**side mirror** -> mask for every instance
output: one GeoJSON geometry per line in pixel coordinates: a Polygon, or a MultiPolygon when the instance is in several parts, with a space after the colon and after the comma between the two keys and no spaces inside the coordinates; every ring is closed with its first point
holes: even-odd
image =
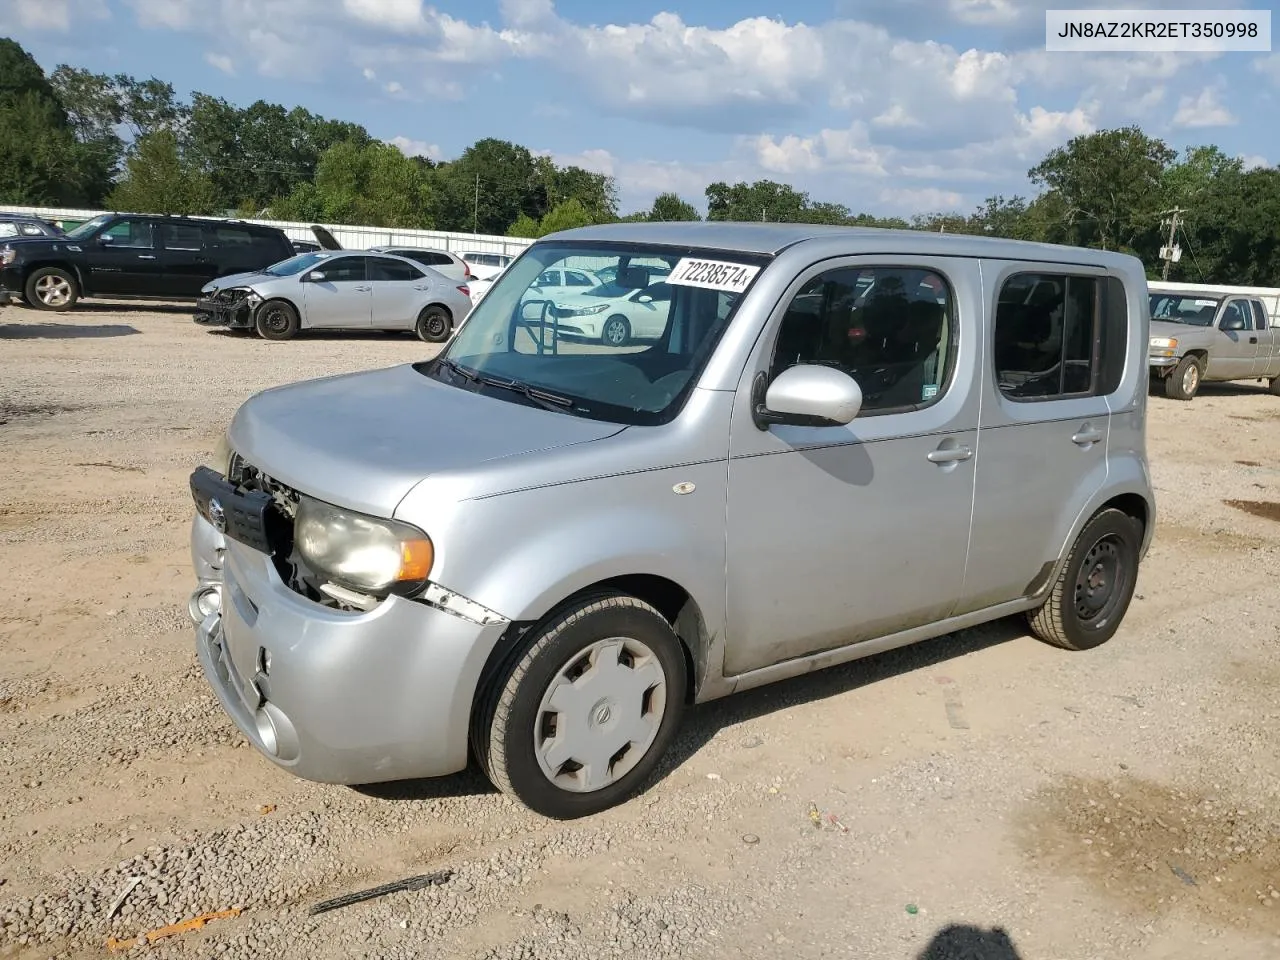
{"type": "Polygon", "coordinates": [[[637,302],[643,304],[648,304],[653,302],[653,297],[649,295],[645,294],[637,298],[637,302]]]}
{"type": "Polygon", "coordinates": [[[320,282],[325,280],[325,274],[321,271],[312,271],[303,278],[306,282],[320,282]]]}
{"type": "Polygon", "coordinates": [[[769,424],[788,424],[812,426],[831,426],[848,424],[857,416],[863,401],[862,389],[852,377],[834,368],[820,365],[797,365],[784,370],[769,384],[766,373],[759,374],[755,382],[752,400],[754,421],[759,429],[766,430],[769,424]]]}

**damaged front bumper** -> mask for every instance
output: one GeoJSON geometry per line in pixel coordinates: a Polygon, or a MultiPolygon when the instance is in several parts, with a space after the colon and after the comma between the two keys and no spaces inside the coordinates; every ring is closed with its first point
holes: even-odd
{"type": "Polygon", "coordinates": [[[262,298],[250,291],[219,291],[197,300],[193,319],[198,325],[213,327],[218,326],[236,329],[248,329],[253,327],[257,308],[262,302],[262,298]]]}
{"type": "Polygon", "coordinates": [[[281,580],[269,556],[224,536],[197,512],[190,533],[198,585],[190,600],[199,663],[222,707],[253,746],[276,765],[303,779],[329,783],[361,784],[453,774],[467,767],[472,706],[489,654],[513,625],[507,620],[443,588],[416,600],[392,596],[368,611],[343,611],[319,604],[294,592],[281,580]]]}

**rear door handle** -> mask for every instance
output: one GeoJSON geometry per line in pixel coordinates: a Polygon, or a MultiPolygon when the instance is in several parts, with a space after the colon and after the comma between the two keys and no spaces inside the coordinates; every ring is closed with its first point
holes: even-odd
{"type": "Polygon", "coordinates": [[[1252,344],[1256,344],[1258,342],[1258,338],[1255,336],[1253,336],[1249,338],[1249,342],[1252,344]]]}
{"type": "Polygon", "coordinates": [[[354,289],[358,292],[369,292],[372,288],[369,286],[358,286],[354,289]]]}
{"type": "Polygon", "coordinates": [[[1086,446],[1098,442],[1102,439],[1102,433],[1091,427],[1090,427],[1082,430],[1072,436],[1072,442],[1082,446],[1086,446]]]}
{"type": "Polygon", "coordinates": [[[147,255],[139,255],[138,258],[142,260],[154,260],[157,258],[153,255],[147,255]]]}
{"type": "Polygon", "coordinates": [[[958,447],[938,448],[926,455],[930,461],[936,463],[946,463],[966,460],[972,457],[972,450],[966,446],[956,446],[958,447]]]}

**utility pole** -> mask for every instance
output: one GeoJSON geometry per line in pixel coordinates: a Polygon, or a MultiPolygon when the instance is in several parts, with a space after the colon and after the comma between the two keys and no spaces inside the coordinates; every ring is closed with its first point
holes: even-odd
{"type": "Polygon", "coordinates": [[[1176,207],[1174,209],[1162,212],[1162,216],[1170,215],[1169,219],[1161,221],[1163,225],[1168,223],[1169,233],[1167,246],[1161,250],[1161,257],[1164,261],[1161,279],[1167,281],[1171,264],[1180,258],[1180,249],[1175,249],[1175,242],[1176,234],[1179,224],[1179,218],[1185,211],[1176,207]]]}
{"type": "Polygon", "coordinates": [[[475,197],[473,209],[473,234],[478,234],[478,209],[480,182],[479,174],[477,174],[475,185],[475,197]]]}

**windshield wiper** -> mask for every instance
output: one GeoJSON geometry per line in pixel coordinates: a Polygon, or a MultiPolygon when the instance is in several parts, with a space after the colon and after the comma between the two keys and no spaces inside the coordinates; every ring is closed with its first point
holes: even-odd
{"type": "Polygon", "coordinates": [[[471,382],[478,382],[480,378],[476,373],[463,367],[453,360],[448,358],[439,360],[440,365],[448,369],[452,373],[463,378],[471,382]]]}
{"type": "Polygon", "coordinates": [[[519,393],[545,409],[560,411],[572,408],[574,404],[574,400],[529,385],[517,380],[507,380],[485,376],[479,376],[479,381],[486,385],[493,386],[519,393]]]}

